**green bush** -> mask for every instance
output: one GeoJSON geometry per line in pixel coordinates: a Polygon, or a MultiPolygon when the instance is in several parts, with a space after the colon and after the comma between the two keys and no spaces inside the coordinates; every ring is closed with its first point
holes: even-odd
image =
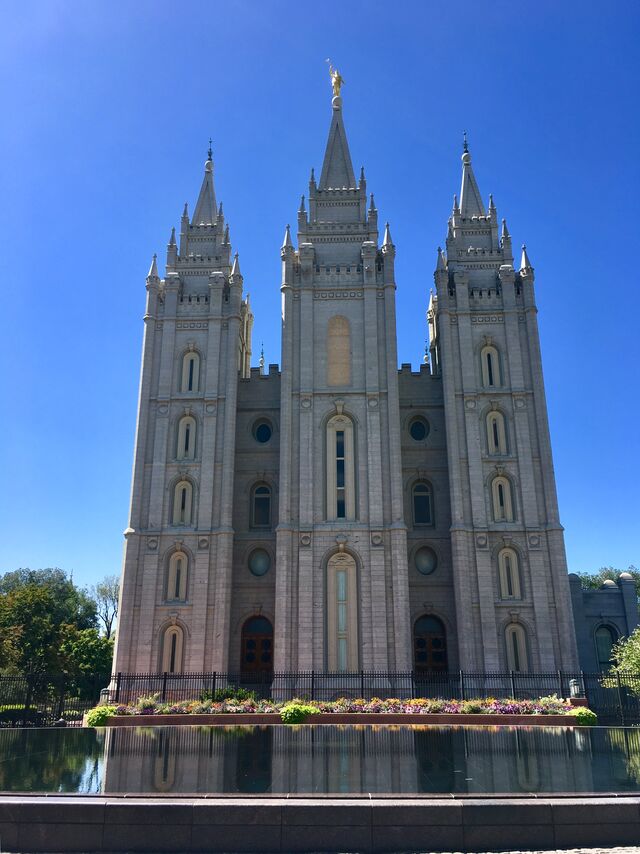
{"type": "Polygon", "coordinates": [[[146,712],[155,710],[159,703],[160,693],[153,694],[155,695],[139,697],[136,704],[136,708],[141,712],[146,712]]]}
{"type": "Polygon", "coordinates": [[[88,711],[86,717],[86,723],[88,727],[97,727],[104,726],[108,718],[114,715],[117,707],[110,705],[100,705],[88,711]]]}
{"type": "Polygon", "coordinates": [[[593,726],[597,725],[598,721],[597,715],[591,710],[585,707],[576,706],[569,712],[569,716],[574,717],[579,725],[588,726],[593,726]]]}
{"type": "Polygon", "coordinates": [[[13,724],[24,721],[31,723],[36,723],[40,720],[41,714],[37,708],[33,707],[25,708],[24,704],[0,705],[0,723],[13,724]]]}
{"type": "Polygon", "coordinates": [[[463,701],[460,708],[460,712],[464,714],[475,714],[482,713],[485,709],[483,702],[479,700],[470,700],[466,701],[463,701]]]}
{"type": "Polygon", "coordinates": [[[306,718],[312,715],[318,714],[319,710],[314,706],[308,705],[301,703],[291,702],[282,707],[280,711],[281,721],[286,724],[295,724],[304,722],[306,718]]]}
{"type": "Polygon", "coordinates": [[[213,691],[207,689],[201,692],[199,698],[201,702],[222,702],[228,700],[235,700],[240,702],[248,700],[257,700],[257,696],[255,691],[248,690],[239,686],[234,686],[230,685],[213,691]]]}

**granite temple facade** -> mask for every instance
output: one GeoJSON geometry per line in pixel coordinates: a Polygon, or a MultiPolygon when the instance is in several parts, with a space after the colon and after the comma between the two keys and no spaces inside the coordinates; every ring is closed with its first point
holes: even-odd
{"type": "MultiPolygon", "coordinates": [[[[193,215],[185,207],[178,236],[173,229],[161,279],[155,257],[148,275],[140,393],[129,527],[127,531],[115,669],[132,672],[379,671],[549,671],[577,669],[579,658],[552,459],[537,322],[533,267],[524,248],[515,264],[511,236],[491,197],[485,207],[465,142],[461,188],[448,219],[446,248],[435,253],[435,287],[428,306],[429,352],[419,370],[397,365],[395,247],[388,224],[383,227],[363,172],[354,176],[339,93],[332,100],[328,140],[319,178],[313,172],[297,213],[297,238],[287,226],[282,247],[282,366],[251,367],[253,315],[221,206],[216,201],[211,150],[193,215]]],[[[601,615],[577,633],[594,655],[607,620],[601,615]]],[[[634,627],[611,623],[612,638],[634,627]]]]}

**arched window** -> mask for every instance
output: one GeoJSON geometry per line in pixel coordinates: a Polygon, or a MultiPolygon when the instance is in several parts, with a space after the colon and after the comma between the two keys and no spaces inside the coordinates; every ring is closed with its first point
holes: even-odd
{"type": "Polygon", "coordinates": [[[498,411],[491,411],[486,418],[488,446],[489,454],[494,455],[503,455],[507,453],[506,429],[504,415],[498,411]]]}
{"type": "Polygon", "coordinates": [[[507,661],[509,671],[518,672],[527,672],[529,668],[526,638],[526,634],[522,625],[518,623],[511,623],[506,627],[505,634],[507,661]]]}
{"type": "Polygon", "coordinates": [[[612,656],[612,650],[614,645],[618,639],[617,631],[611,627],[606,625],[600,625],[595,632],[595,638],[598,667],[601,672],[605,672],[609,670],[613,663],[612,656]]]}
{"type": "Polygon", "coordinates": [[[178,673],[182,671],[183,651],[183,643],[184,637],[182,629],[176,625],[171,625],[165,632],[163,637],[162,658],[162,672],[169,673],[178,673]]]}
{"type": "Polygon", "coordinates": [[[327,519],[356,519],[354,441],[354,430],[352,421],[346,415],[340,414],[331,418],[327,426],[327,519]]]}
{"type": "Polygon", "coordinates": [[[327,663],[329,672],[339,672],[358,670],[358,613],[357,570],[355,559],[346,552],[339,552],[331,557],[327,565],[327,663]]]}
{"type": "Polygon", "coordinates": [[[351,357],[350,328],[348,319],[343,316],[335,316],[329,319],[327,335],[327,386],[348,386],[351,381],[351,357]]]}
{"type": "Polygon", "coordinates": [[[273,627],[270,621],[264,616],[252,616],[244,624],[242,630],[241,649],[241,673],[266,673],[273,670],[273,627]]]}
{"type": "Polygon", "coordinates": [[[412,492],[413,522],[414,526],[425,525],[433,525],[432,491],[430,485],[424,481],[413,484],[412,492]]]}
{"type": "Polygon", "coordinates": [[[416,672],[423,672],[446,671],[447,667],[446,634],[445,627],[440,619],[432,615],[423,615],[417,619],[414,625],[414,664],[416,672]]]}
{"type": "Polygon", "coordinates": [[[192,516],[193,490],[192,484],[186,480],[182,480],[176,484],[174,491],[172,522],[173,525],[191,525],[192,516]]]}
{"type": "Polygon", "coordinates": [[[492,345],[486,345],[481,352],[481,361],[482,383],[485,388],[501,387],[501,375],[499,355],[497,349],[492,345]]]}
{"type": "Polygon", "coordinates": [[[184,355],[182,367],[181,388],[181,392],[197,392],[199,388],[200,360],[199,354],[193,350],[184,355]]]}
{"type": "Polygon", "coordinates": [[[172,553],[169,563],[167,576],[166,601],[185,601],[187,597],[187,582],[188,560],[187,556],[184,552],[179,551],[172,553]]]}
{"type": "Polygon", "coordinates": [[[185,416],[180,419],[178,428],[177,449],[177,459],[194,459],[196,448],[196,420],[191,416],[185,416]]]}
{"type": "Polygon", "coordinates": [[[267,528],[271,526],[271,490],[269,486],[264,484],[260,484],[253,487],[252,491],[251,506],[251,526],[267,528]]]}
{"type": "Polygon", "coordinates": [[[513,506],[510,481],[505,476],[498,476],[493,479],[491,487],[493,510],[493,517],[495,522],[504,521],[510,522],[514,520],[513,506]]]}
{"type": "Polygon", "coordinates": [[[498,553],[498,559],[500,597],[503,599],[521,599],[521,591],[517,553],[512,548],[505,548],[498,553]]]}

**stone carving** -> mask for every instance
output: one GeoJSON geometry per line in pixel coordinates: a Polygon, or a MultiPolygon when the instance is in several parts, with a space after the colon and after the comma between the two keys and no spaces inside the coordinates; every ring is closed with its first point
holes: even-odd
{"type": "Polygon", "coordinates": [[[337,69],[334,69],[332,65],[330,60],[326,60],[329,64],[329,73],[331,78],[331,82],[333,94],[333,97],[337,98],[340,97],[340,93],[342,85],[344,84],[344,80],[337,69]]]}

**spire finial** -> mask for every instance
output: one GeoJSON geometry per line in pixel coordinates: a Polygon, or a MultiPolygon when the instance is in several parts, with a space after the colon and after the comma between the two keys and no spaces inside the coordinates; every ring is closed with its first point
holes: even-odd
{"type": "Polygon", "coordinates": [[[285,250],[292,249],[293,247],[290,230],[290,226],[288,223],[285,230],[285,235],[281,249],[285,250]]]}
{"type": "Polygon", "coordinates": [[[157,264],[157,254],[154,252],[152,262],[146,279],[159,279],[157,264]]]}
{"type": "Polygon", "coordinates": [[[372,211],[375,210],[374,193],[373,195],[373,191],[370,195],[370,208],[368,208],[372,211]]]}
{"type": "Polygon", "coordinates": [[[305,212],[305,196],[306,195],[302,194],[299,209],[300,214],[305,212]]]}
{"type": "Polygon", "coordinates": [[[469,150],[468,145],[467,132],[465,129],[463,132],[463,152],[467,154],[469,150]]]}
{"type": "Polygon", "coordinates": [[[386,222],[385,226],[384,237],[382,247],[383,249],[387,249],[393,247],[393,242],[391,237],[390,230],[389,222],[386,222]]]}
{"type": "Polygon", "coordinates": [[[208,156],[208,160],[211,161],[212,159],[212,139],[210,136],[209,141],[208,156]]]}
{"type": "Polygon", "coordinates": [[[425,340],[425,346],[423,359],[423,363],[426,365],[430,364],[429,363],[429,341],[427,337],[425,340]]]}
{"type": "Polygon", "coordinates": [[[263,342],[261,342],[261,347],[259,363],[260,374],[262,375],[264,372],[265,359],[264,356],[264,349],[263,342]]]}
{"type": "Polygon", "coordinates": [[[525,243],[522,246],[522,251],[520,268],[520,272],[528,272],[533,270],[533,267],[528,256],[528,255],[525,243]]]}

